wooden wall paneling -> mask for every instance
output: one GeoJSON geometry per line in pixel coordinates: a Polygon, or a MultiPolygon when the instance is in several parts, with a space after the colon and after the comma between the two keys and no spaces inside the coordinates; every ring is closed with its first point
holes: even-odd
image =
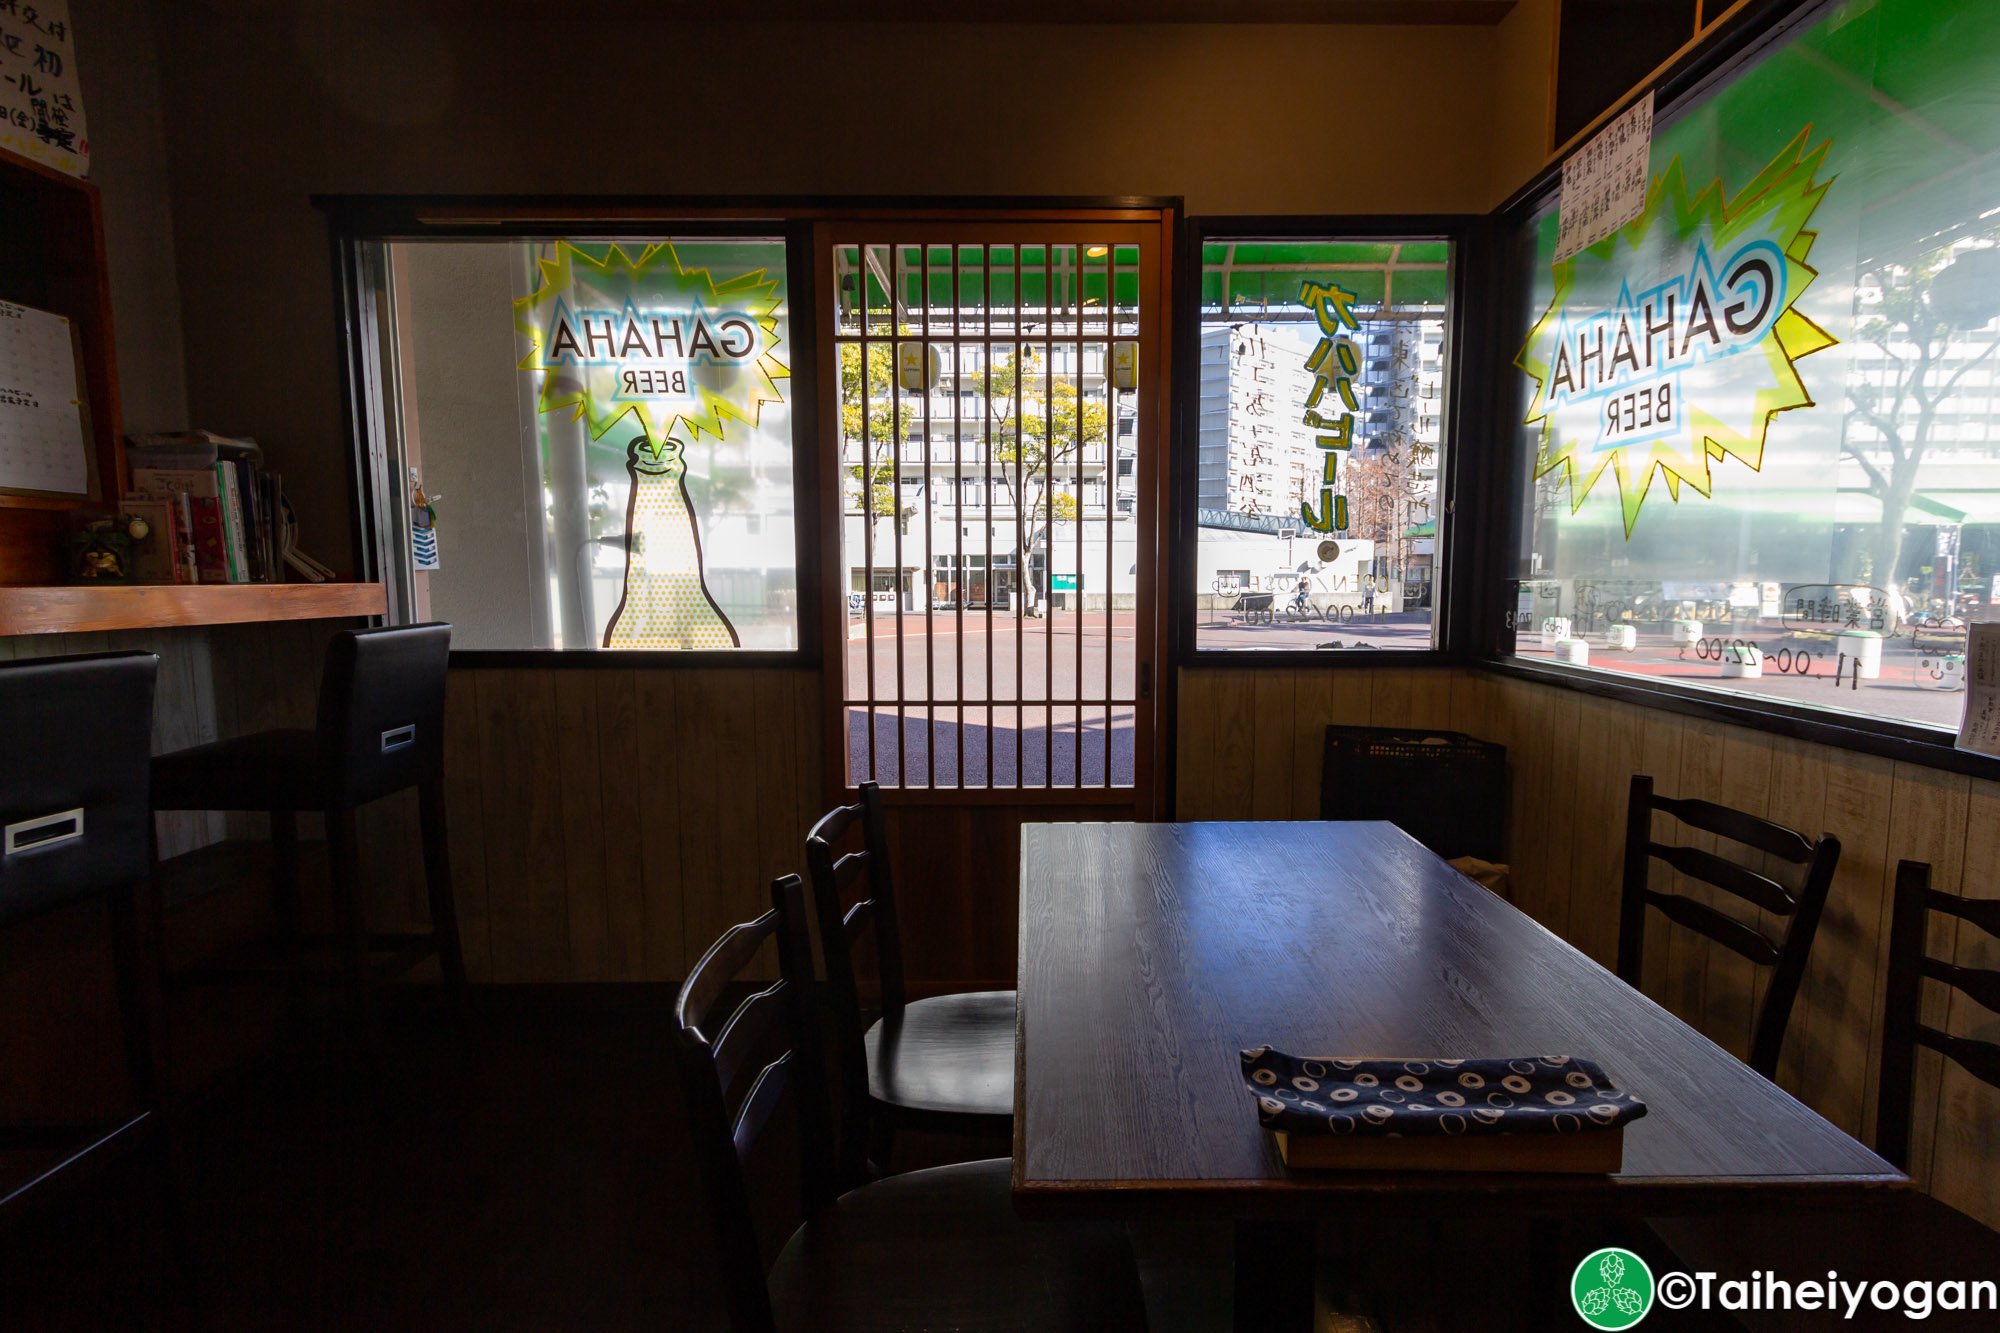
{"type": "Polygon", "coordinates": [[[803,840],[809,825],[799,823],[800,802],[798,788],[802,782],[812,780],[798,761],[797,692],[787,670],[761,669],[751,672],[755,712],[758,785],[756,810],[758,863],[757,878],[760,893],[767,892],[770,881],[786,873],[805,873],[803,840]]]}
{"type": "Polygon", "coordinates": [[[1643,720],[1635,706],[1615,701],[1585,698],[1576,739],[1580,750],[1577,768],[1574,831],[1571,855],[1568,940],[1607,968],[1615,967],[1622,877],[1624,817],[1630,778],[1642,762],[1643,720]]]}
{"type": "MultiPolygon", "coordinates": [[[[1817,753],[1820,747],[1788,737],[1773,737],[1769,797],[1766,816],[1809,837],[1817,837],[1826,829],[1825,810],[1826,770],[1817,753]]],[[[1809,968],[1796,999],[1778,1069],[1778,1083],[1796,1096],[1800,1090],[1802,1072],[1810,1047],[1814,1005],[1810,991],[1812,976],[1809,968]]],[[[1789,925],[1789,919],[1762,912],[1758,922],[1774,938],[1789,925]]],[[[1772,869],[1784,866],[1786,883],[1796,885],[1803,869],[1772,860],[1772,869]]]]}
{"type": "Polygon", "coordinates": [[[642,747],[635,672],[626,668],[571,672],[587,680],[595,695],[599,771],[595,776],[595,789],[601,809],[604,920],[605,924],[602,981],[636,982],[648,979],[646,948],[647,939],[645,821],[649,812],[643,801],[642,747]]]}
{"type": "Polygon", "coordinates": [[[1543,923],[1565,938],[1571,938],[1570,899],[1574,886],[1570,878],[1570,865],[1579,819],[1578,767],[1585,737],[1583,730],[1583,705],[1587,696],[1567,690],[1554,699],[1551,734],[1552,756],[1544,816],[1547,842],[1543,851],[1549,868],[1542,889],[1543,923]]]}
{"type": "Polygon", "coordinates": [[[1323,766],[1325,726],[1332,720],[1337,679],[1335,672],[1305,668],[1294,673],[1293,691],[1291,791],[1290,813],[1287,817],[1294,820],[1315,820],[1319,819],[1321,775],[1323,766]]]}
{"type": "Polygon", "coordinates": [[[639,760],[631,774],[637,797],[643,874],[643,931],[641,952],[643,975],[654,982],[682,978],[687,967],[711,941],[696,943],[688,933],[681,892],[685,879],[682,849],[683,828],[697,827],[683,818],[679,681],[684,673],[671,670],[646,670],[633,673],[636,716],[633,732],[639,760]]]}
{"type": "MultiPolygon", "coordinates": [[[[756,695],[751,673],[737,670],[692,670],[680,672],[674,740],[669,742],[677,756],[679,772],[682,916],[685,947],[695,957],[732,925],[755,918],[768,906],[768,884],[758,884],[758,792],[767,779],[754,747],[756,734],[756,695]]],[[[759,967],[748,975],[764,978],[759,967]]]]}
{"type": "Polygon", "coordinates": [[[556,756],[562,837],[567,936],[567,978],[574,981],[604,981],[610,977],[606,854],[607,834],[603,787],[606,773],[595,671],[557,670],[549,672],[554,693],[556,756]]]}
{"type": "MultiPolygon", "coordinates": [[[[1324,761],[1324,729],[1327,725],[1358,726],[1381,725],[1375,714],[1375,694],[1377,677],[1381,673],[1373,669],[1344,669],[1339,671],[1315,672],[1328,680],[1325,711],[1311,720],[1313,738],[1311,764],[1312,818],[1319,818],[1321,783],[1319,777],[1324,761]]],[[[1316,689],[1308,692],[1308,697],[1319,697],[1316,689]]]]}
{"type": "MultiPolygon", "coordinates": [[[[1711,943],[1703,994],[1703,1030],[1740,1059],[1748,1059],[1755,1004],[1768,973],[1735,952],[1711,943]]],[[[1770,735],[1731,726],[1724,732],[1721,786],[1709,799],[1760,817],[1768,815],[1772,761],[1770,735]]],[[[1756,908],[1725,892],[1711,891],[1711,901],[1737,919],[1756,923],[1756,908]]],[[[1760,855],[1740,845],[1713,838],[1710,847],[1720,853],[1758,865],[1760,855]]]]}
{"type": "Polygon", "coordinates": [[[489,923],[494,979],[503,982],[550,982],[568,979],[569,957],[561,782],[559,769],[554,671],[498,668],[478,672],[478,691],[485,758],[483,801],[489,923]]]}
{"type": "Polygon", "coordinates": [[[1208,692],[1214,735],[1214,749],[1211,770],[1212,790],[1206,819],[1237,820],[1250,818],[1255,755],[1255,672],[1236,670],[1214,671],[1208,692]]]}
{"type": "Polygon", "coordinates": [[[1261,820],[1283,820],[1291,817],[1297,721],[1294,687],[1295,672],[1287,669],[1267,669],[1252,673],[1254,695],[1253,758],[1250,779],[1251,818],[1261,820]]]}
{"type": "Polygon", "coordinates": [[[459,670],[450,672],[447,685],[445,751],[447,836],[453,875],[454,896],[468,978],[478,983],[494,980],[486,867],[487,849],[484,812],[484,731],[478,695],[479,672],[459,670]]]}
{"type": "Polygon", "coordinates": [[[1452,730],[1453,677],[1458,674],[1450,669],[1427,669],[1399,672],[1410,679],[1409,727],[1426,730],[1452,730]]]}
{"type": "MultiPolygon", "coordinates": [[[[1705,987],[1710,950],[1709,941],[1698,933],[1676,926],[1655,912],[1648,923],[1649,950],[1659,947],[1667,956],[1666,991],[1656,998],[1691,1025],[1701,1029],[1704,1021],[1705,987]]],[[[1680,797],[1717,800],[1723,784],[1725,726],[1697,719],[1684,719],[1682,729],[1681,765],[1677,780],[1680,797]]],[[[1715,851],[1716,839],[1662,815],[1656,817],[1655,835],[1666,841],[1715,851]]],[[[1714,907],[1716,894],[1700,880],[1675,874],[1671,891],[1714,907]]]]}
{"type": "Polygon", "coordinates": [[[1511,681],[1507,685],[1515,746],[1509,747],[1515,780],[1510,820],[1511,874],[1516,906],[1547,925],[1547,905],[1551,867],[1548,830],[1549,803],[1555,741],[1553,715],[1558,692],[1511,681]]]}
{"type": "MultiPolygon", "coordinates": [[[[1942,1069],[1934,1108],[1919,1102],[1915,1124],[1921,1134],[1926,1117],[1933,1122],[1927,1187],[1934,1196],[1991,1227],[2000,1227],[2000,1172],[1994,1165],[2000,1154],[2000,1092],[1946,1061],[1942,1069]]],[[[1961,890],[1967,896],[1988,899],[2000,897],[2000,782],[1973,781],[1967,794],[1961,890]]],[[[1951,992],[1943,1030],[1981,1040],[2000,1041],[2000,1017],[1957,992],[1951,992]]],[[[2000,968],[2000,945],[1984,932],[1960,922],[1953,960],[1962,966],[1989,969],[2000,968]]]]}
{"type": "Polygon", "coordinates": [[[973,980],[977,912],[972,907],[973,900],[1013,888],[997,874],[1000,863],[1018,863],[1019,809],[1006,811],[1014,816],[1009,854],[982,847],[979,860],[973,856],[973,824],[970,807],[945,805],[898,805],[888,811],[891,860],[905,973],[911,985],[926,990],[951,990],[973,980]]]}
{"type": "MultiPolygon", "coordinates": [[[[1904,858],[1930,863],[1933,887],[1952,894],[1961,893],[1971,780],[1966,776],[1898,762],[1892,773],[1889,852],[1886,858],[1873,976],[1886,977],[1896,863],[1904,858]]],[[[1919,1112],[1912,1120],[1911,1172],[1920,1187],[1928,1186],[1942,1060],[1935,1052],[1920,1047],[1913,1071],[1913,1093],[1919,1112]]],[[[1869,1050],[1863,1117],[1864,1141],[1873,1142],[1876,1113],[1884,1007],[1879,987],[1870,1008],[1869,1050]]],[[[1936,957],[1953,958],[1959,922],[1946,914],[1932,913],[1926,947],[1936,957]]],[[[1940,987],[1924,986],[1919,1013],[1925,1023],[1942,1028],[1948,1016],[1948,997],[1940,987]]]]}
{"type": "Polygon", "coordinates": [[[1214,805],[1215,722],[1213,689],[1217,672],[1184,670],[1180,673],[1177,703],[1176,756],[1172,816],[1184,822],[1209,819],[1214,805]]]}
{"type": "Polygon", "coordinates": [[[1879,980],[1875,973],[1888,873],[1893,764],[1887,759],[1821,747],[1820,754],[1826,769],[1825,823],[1842,838],[1843,850],[1808,970],[1813,997],[1810,1055],[1801,1075],[1801,1099],[1839,1127],[1858,1137],[1863,1134],[1871,1040],[1879,980]]]}
{"type": "MultiPolygon", "coordinates": [[[[1644,732],[1640,772],[1653,778],[1655,793],[1670,796],[1680,795],[1680,772],[1683,737],[1682,717],[1647,709],[1643,726],[1644,732]]],[[[1669,961],[1667,951],[1657,935],[1665,919],[1649,910],[1647,926],[1649,945],[1641,960],[1642,992],[1665,1005],[1668,992],[1669,961]]],[[[1675,891],[1675,876],[1671,868],[1656,861],[1649,863],[1648,887],[1657,892],[1675,891]]],[[[1654,822],[1655,834],[1665,819],[1656,816],[1654,822]]]]}
{"type": "Polygon", "coordinates": [[[1372,700],[1369,715],[1369,725],[1388,728],[1408,728],[1415,725],[1415,671],[1389,667],[1372,670],[1372,700]]]}

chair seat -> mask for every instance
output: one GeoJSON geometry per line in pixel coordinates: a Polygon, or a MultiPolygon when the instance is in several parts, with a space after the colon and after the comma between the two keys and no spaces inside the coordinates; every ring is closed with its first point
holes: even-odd
{"type": "Polygon", "coordinates": [[[849,1330],[1036,1330],[1040,1333],[1110,1333],[1147,1328],[1143,1296],[1128,1236],[1121,1224],[1086,1222],[1030,1223],[1019,1218],[1012,1206],[1009,1160],[996,1158],[897,1175],[852,1191],[793,1234],[768,1276],[774,1311],[781,1329],[839,1333],[849,1330]]]}
{"type": "Polygon", "coordinates": [[[899,1022],[877,1021],[865,1034],[870,1096],[898,1122],[914,1129],[932,1128],[946,1132],[1009,1132],[1014,1108],[1016,992],[1009,990],[942,995],[908,1003],[899,1022]],[[988,1123],[968,1125],[968,1117],[988,1123]]]}
{"type": "Polygon", "coordinates": [[[318,732],[305,729],[280,729],[260,732],[157,756],[151,762],[152,805],[155,810],[313,810],[325,808],[327,795],[322,776],[318,732]]]}
{"type": "MultiPolygon", "coordinates": [[[[1843,1279],[1896,1282],[1989,1279],[2000,1267],[2000,1235],[1953,1208],[1916,1190],[1894,1192],[1862,1211],[1833,1210],[1809,1215],[1744,1213],[1730,1216],[1648,1219],[1648,1225],[1687,1271],[1714,1271],[1719,1282],[1769,1271],[1788,1281],[1823,1279],[1828,1270],[1836,1270],[1843,1279]]],[[[1753,1333],[1829,1328],[1829,1315],[1792,1310],[1736,1312],[1735,1319],[1753,1333]]],[[[1864,1299],[1851,1320],[1841,1319],[1840,1328],[1900,1330],[1913,1322],[1899,1311],[1879,1312],[1864,1299]]]]}

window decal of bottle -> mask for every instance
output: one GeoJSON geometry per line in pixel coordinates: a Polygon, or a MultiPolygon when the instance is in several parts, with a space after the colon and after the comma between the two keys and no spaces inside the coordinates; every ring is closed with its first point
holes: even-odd
{"type": "Polygon", "coordinates": [[[669,649],[729,649],[741,646],[736,630],[707,590],[698,525],[686,490],[682,442],[668,438],[656,452],[643,434],[629,441],[627,467],[631,482],[627,515],[625,580],[622,596],[605,629],[604,648],[669,649]]]}

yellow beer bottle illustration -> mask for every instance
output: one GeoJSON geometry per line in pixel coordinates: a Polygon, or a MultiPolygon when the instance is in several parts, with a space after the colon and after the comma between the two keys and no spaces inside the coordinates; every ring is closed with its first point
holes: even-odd
{"type": "Polygon", "coordinates": [[[605,630],[605,648],[676,649],[727,649],[741,646],[736,631],[706,589],[699,533],[684,482],[685,464],[680,440],[668,439],[656,451],[643,434],[629,441],[627,467],[631,484],[627,521],[627,561],[623,595],[605,630]]]}

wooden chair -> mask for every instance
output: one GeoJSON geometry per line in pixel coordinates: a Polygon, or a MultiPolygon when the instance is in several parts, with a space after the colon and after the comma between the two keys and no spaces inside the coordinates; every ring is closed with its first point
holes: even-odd
{"type": "Polygon", "coordinates": [[[1900,1169],[1909,1169],[1912,1134],[1915,1056],[1919,1046],[1935,1050],[1984,1083],[2000,1088],[2000,1045],[1950,1034],[1921,1021],[1922,982],[1929,978],[1962,993],[1987,1010],[2000,1012],[2000,970],[1969,968],[1929,955],[1927,939],[1931,911],[1955,917],[1992,936],[2000,936],[2000,899],[1973,899],[1931,888],[1931,866],[1904,859],[1897,870],[1884,997],[1884,1022],[1875,1151],[1900,1169]]]}
{"type": "Polygon", "coordinates": [[[1767,1078],[1774,1078],[1788,1023],[1840,852],[1839,840],[1825,832],[1815,841],[1773,822],[1706,801],[1655,796],[1650,776],[1634,775],[1630,788],[1617,964],[1618,976],[1636,988],[1640,985],[1647,906],[1758,964],[1772,968],[1755,1020],[1749,1065],[1767,1078]],[[1796,891],[1741,863],[1694,847],[1654,842],[1652,834],[1653,811],[1664,811],[1680,822],[1805,868],[1796,891]],[[1773,941],[1758,928],[1692,898],[1648,887],[1649,861],[1654,858],[1790,922],[1781,940],[1773,941]]]}
{"type": "Polygon", "coordinates": [[[152,799],[155,810],[241,810],[270,814],[280,954],[274,961],[260,945],[213,966],[190,970],[171,979],[181,983],[252,976],[281,980],[296,993],[306,959],[320,953],[335,957],[354,1008],[366,1012],[374,982],[403,972],[434,953],[447,986],[463,986],[464,970],[452,891],[444,808],[443,726],[450,625],[428,624],[339,633],[328,643],[315,729],[269,730],[166,754],[153,760],[152,799]],[[380,797],[412,787],[417,789],[424,870],[431,917],[430,931],[393,934],[367,932],[362,913],[356,808],[380,797]],[[307,939],[300,931],[297,814],[323,811],[331,863],[335,933],[331,938],[307,939]]]}
{"type": "Polygon", "coordinates": [[[840,1153],[842,1183],[851,1185],[866,1177],[868,1155],[885,1171],[894,1130],[995,1137],[1012,1134],[1017,996],[1013,990],[964,993],[908,1001],[879,787],[872,781],[861,784],[857,804],[837,808],[819,821],[807,837],[807,852],[834,1025],[842,1095],[840,1153]],[[853,957],[854,946],[873,931],[882,1016],[872,1024],[865,1023],[853,957]],[[835,848],[856,827],[861,831],[861,848],[840,855],[835,848]],[[843,909],[843,901],[856,881],[864,882],[866,897],[843,909]]]}
{"type": "Polygon", "coordinates": [[[0,1125],[0,1153],[20,1154],[21,1176],[0,1178],[0,1221],[10,1221],[47,1186],[95,1168],[100,1161],[134,1148],[152,1149],[171,1226],[176,1224],[155,1057],[157,976],[137,923],[141,894],[150,886],[148,771],[157,658],[149,652],[31,659],[0,665],[0,929],[95,897],[107,902],[123,1049],[132,1105],[107,1119],[86,1123],[0,1125]]]}
{"type": "Polygon", "coordinates": [[[695,966],[678,996],[675,1049],[693,1146],[735,1333],[909,1329],[1144,1330],[1143,1298],[1128,1239],[1117,1224],[1027,1224],[1012,1211],[1009,1160],[972,1162],[910,1173],[836,1195],[829,1097],[822,1058],[802,881],[793,874],[773,882],[771,911],[726,932],[695,966]],[[766,1147],[787,1108],[796,1127],[805,1222],[787,1239],[767,1273],[760,1248],[756,1206],[745,1169],[766,1147]],[[721,1002],[768,940],[776,938],[782,978],[732,1008],[721,1002]]]}
{"type": "MultiPolygon", "coordinates": [[[[1868,1211],[1763,1217],[1747,1214],[1651,1220],[1654,1236],[1675,1256],[1669,1267],[1737,1274],[1768,1270],[1784,1275],[1830,1269],[1892,1282],[1986,1275],[2000,1268],[2000,1235],[1939,1199],[1913,1189],[1889,1193],[1868,1211]]],[[[1922,983],[1929,978],[1963,993],[1985,1008],[2000,1010],[2000,971],[1967,968],[1930,955],[1926,944],[1931,911],[1944,912],[1992,935],[2000,935],[2000,900],[1964,898],[1930,888],[1931,866],[1903,860],[1897,869],[1884,1002],[1884,1027],[1874,1150],[1898,1168],[1909,1170],[1914,1127],[1915,1055],[1919,1046],[1936,1050],[1984,1083],[2000,1087],[2000,1045],[1948,1034],[1921,1021],[1922,983]]],[[[1776,1332],[1821,1327],[1825,1315],[1767,1313],[1737,1315],[1746,1328],[1776,1332]]],[[[1863,1310],[1853,1328],[1906,1328],[1910,1321],[1900,1314],[1863,1310]]]]}

